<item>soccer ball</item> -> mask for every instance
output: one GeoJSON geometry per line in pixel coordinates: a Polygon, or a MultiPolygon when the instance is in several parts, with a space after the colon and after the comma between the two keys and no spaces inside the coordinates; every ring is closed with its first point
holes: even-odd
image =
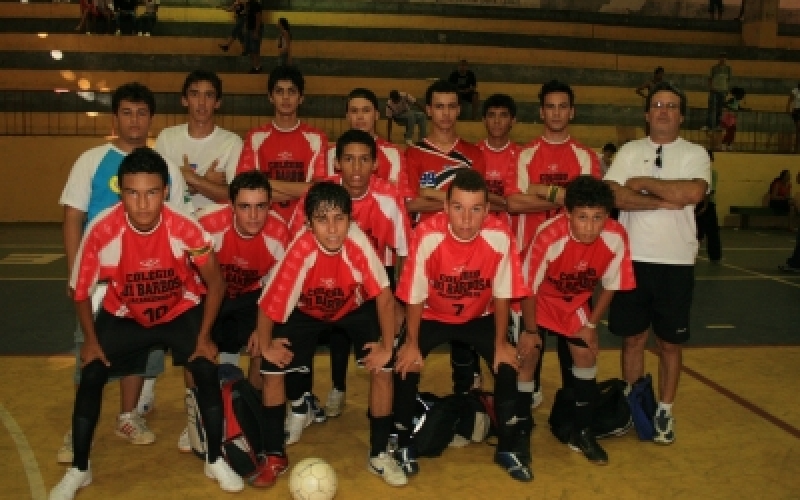
{"type": "Polygon", "coordinates": [[[289,489],[293,499],[298,500],[329,500],[334,498],[337,487],[337,480],[335,472],[329,464],[320,458],[306,458],[298,463],[293,467],[289,481],[289,489]]]}

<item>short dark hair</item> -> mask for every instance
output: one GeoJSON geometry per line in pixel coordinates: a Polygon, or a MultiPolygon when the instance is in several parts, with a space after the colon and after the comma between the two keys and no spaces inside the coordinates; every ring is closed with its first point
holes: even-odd
{"type": "Polygon", "coordinates": [[[650,110],[652,98],[657,92],[668,91],[676,95],[680,98],[680,112],[682,116],[686,116],[687,101],[686,96],[682,90],[671,82],[667,81],[662,81],[652,86],[645,102],[645,112],[650,110]]]}
{"type": "Polygon", "coordinates": [[[609,142],[604,145],[602,149],[603,152],[608,151],[612,153],[612,154],[617,152],[617,148],[614,144],[609,142]]]}
{"type": "Polygon", "coordinates": [[[567,93],[570,107],[574,107],[574,92],[568,84],[554,79],[542,85],[538,96],[541,106],[544,106],[545,97],[551,93],[567,93]]]}
{"type": "Polygon", "coordinates": [[[452,181],[448,187],[446,195],[448,201],[452,198],[453,190],[457,188],[460,190],[470,192],[484,192],[485,200],[488,201],[488,187],[484,178],[479,172],[469,168],[461,168],[455,174],[452,181]]]}
{"type": "Polygon", "coordinates": [[[122,185],[123,176],[127,174],[148,173],[157,174],[161,177],[165,186],[169,185],[169,174],[167,162],[159,153],[148,147],[145,146],[136,148],[130,153],[124,157],[118,169],[117,177],[119,185],[122,185]]]}
{"type": "Polygon", "coordinates": [[[490,108],[503,108],[507,109],[512,118],[516,118],[517,108],[516,103],[512,97],[506,94],[492,94],[484,101],[482,113],[484,118],[485,118],[490,108]]]}
{"type": "Polygon", "coordinates": [[[271,95],[275,87],[279,81],[291,81],[297,88],[300,95],[304,95],[304,87],[305,81],[303,75],[295,66],[285,65],[280,65],[273,69],[270,73],[267,86],[268,94],[271,95]]]}
{"type": "Polygon", "coordinates": [[[657,67],[656,67],[654,71],[654,74],[658,73],[662,73],[664,72],[664,68],[661,66],[657,67]]]}
{"type": "Polygon", "coordinates": [[[262,190],[266,191],[269,200],[271,200],[272,194],[272,189],[267,176],[264,172],[257,170],[243,172],[236,175],[229,186],[229,195],[231,203],[235,203],[237,197],[240,190],[244,189],[255,190],[262,190]]]}
{"type": "Polygon", "coordinates": [[[356,129],[350,129],[342,134],[336,142],[336,149],[335,154],[337,160],[340,160],[347,145],[352,144],[365,144],[369,149],[371,157],[374,161],[377,157],[377,148],[375,140],[370,133],[356,129]]]}
{"type": "Polygon", "coordinates": [[[456,85],[446,80],[440,80],[437,80],[428,87],[426,91],[425,97],[425,101],[426,105],[432,105],[432,98],[434,93],[440,93],[453,94],[458,95],[458,90],[456,85]]]}
{"type": "Polygon", "coordinates": [[[614,196],[610,186],[603,181],[589,175],[580,175],[574,179],[566,186],[565,199],[565,206],[569,212],[579,207],[602,208],[609,214],[614,207],[614,196]]]}
{"type": "Polygon", "coordinates": [[[357,98],[362,98],[367,100],[371,102],[376,110],[378,110],[378,100],[376,94],[370,90],[365,88],[354,88],[348,95],[346,101],[346,111],[349,107],[350,101],[357,98]]]}
{"type": "Polygon", "coordinates": [[[222,98],[222,82],[218,75],[212,71],[200,69],[193,71],[187,75],[182,88],[182,97],[188,97],[188,89],[192,84],[205,81],[210,83],[214,87],[216,94],[216,99],[219,100],[222,98]]]}
{"type": "Polygon", "coordinates": [[[120,86],[112,93],[112,114],[117,114],[122,101],[126,101],[136,103],[145,103],[148,107],[151,117],[155,114],[156,108],[155,97],[151,90],[147,87],[137,82],[131,82],[120,86]]]}
{"type": "Polygon", "coordinates": [[[350,216],[352,212],[352,201],[350,195],[342,185],[326,181],[317,183],[310,188],[307,193],[304,205],[304,211],[307,219],[310,223],[314,214],[319,210],[330,210],[336,208],[340,209],[343,214],[350,216]]]}
{"type": "MultiPolygon", "coordinates": [[[[400,99],[400,95],[399,91],[395,90],[391,90],[389,94],[389,98],[394,101],[396,101],[400,99]]],[[[799,82],[798,87],[800,87],[800,83],[799,82]]]]}

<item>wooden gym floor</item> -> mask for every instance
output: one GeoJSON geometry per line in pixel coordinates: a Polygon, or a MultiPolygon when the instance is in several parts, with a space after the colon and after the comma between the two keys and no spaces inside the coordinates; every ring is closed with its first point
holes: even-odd
{"type": "MultiPolygon", "coordinates": [[[[351,366],[346,410],[341,417],[308,428],[299,443],[287,449],[292,463],[313,455],[331,462],[340,481],[337,499],[379,498],[400,499],[440,498],[575,499],[589,498],[776,499],[800,498],[800,406],[797,395],[800,388],[800,275],[783,275],[775,268],[790,254],[795,234],[778,230],[724,231],[722,265],[711,266],[701,253],[697,263],[692,339],[684,355],[685,368],[675,409],[677,441],[669,448],[638,441],[634,433],[602,442],[611,457],[608,467],[595,467],[552,437],[545,422],[559,381],[556,356],[548,350],[544,368],[545,402],[535,413],[538,425],[533,434],[534,482],[525,484],[515,482],[490,460],[494,449],[484,443],[446,451],[441,458],[421,460],[422,472],[404,488],[392,488],[367,472],[366,374],[351,366]]],[[[64,294],[64,265],[58,225],[0,225],[0,298],[4,305],[0,320],[0,347],[4,376],[0,388],[0,463],[6,468],[0,479],[0,499],[43,499],[65,470],[54,458],[69,425],[73,400],[71,340],[74,318],[64,294]]],[[[203,475],[199,459],[177,452],[176,441],[185,423],[180,370],[170,367],[157,384],[156,411],[147,419],[158,440],[151,446],[135,447],[115,437],[112,428],[118,403],[118,385],[109,383],[93,449],[94,484],[79,492],[77,499],[192,498],[228,498],[203,475]]],[[[426,364],[422,388],[442,394],[450,391],[449,361],[445,354],[433,354],[426,364]]],[[[598,378],[619,376],[617,341],[604,329],[598,378]]],[[[248,488],[237,498],[289,498],[287,477],[282,477],[270,491],[248,488]]],[[[315,392],[324,400],[330,386],[327,355],[317,355],[315,392]]],[[[648,353],[647,368],[655,373],[658,360],[648,353]]]]}

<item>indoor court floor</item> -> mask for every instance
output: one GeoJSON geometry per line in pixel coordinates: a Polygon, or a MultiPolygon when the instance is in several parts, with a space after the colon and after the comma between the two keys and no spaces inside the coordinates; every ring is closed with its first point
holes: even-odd
{"type": "MultiPolygon", "coordinates": [[[[723,263],[712,266],[701,252],[697,265],[691,340],[684,354],[684,370],[675,408],[677,440],[667,447],[639,441],[634,433],[602,441],[610,457],[610,465],[597,467],[555,440],[545,422],[559,381],[556,355],[548,350],[544,364],[545,401],[535,412],[537,426],[532,436],[534,482],[525,484],[513,481],[492,462],[493,447],[474,443],[462,449],[447,449],[439,459],[421,459],[421,472],[403,488],[391,488],[366,470],[368,436],[366,416],[367,376],[351,366],[345,412],[341,417],[307,428],[300,442],[288,448],[291,463],[314,456],[331,462],[339,478],[338,499],[474,499],[581,499],[585,498],[778,499],[800,498],[800,274],[783,274],[776,268],[791,253],[796,235],[784,230],[723,230],[723,263]]],[[[73,400],[72,307],[65,295],[65,265],[59,224],[0,224],[0,353],[4,373],[0,389],[0,457],[0,499],[45,499],[50,488],[62,477],[65,467],[56,463],[56,452],[70,423],[73,400]]],[[[108,384],[92,453],[94,483],[78,493],[76,499],[167,499],[231,497],[203,476],[201,460],[177,451],[177,439],[185,423],[181,370],[170,367],[157,385],[156,409],[147,419],[158,440],[151,446],[133,446],[114,436],[113,426],[119,400],[117,384],[108,384]]],[[[449,356],[435,352],[426,363],[421,389],[443,394],[450,390],[449,356]]],[[[603,328],[598,379],[619,376],[619,343],[603,328]]],[[[289,498],[287,474],[270,490],[247,488],[237,498],[289,498]]],[[[324,400],[330,387],[327,354],[317,355],[315,393],[324,400]]],[[[646,359],[648,370],[656,375],[657,359],[651,352],[646,359]]]]}

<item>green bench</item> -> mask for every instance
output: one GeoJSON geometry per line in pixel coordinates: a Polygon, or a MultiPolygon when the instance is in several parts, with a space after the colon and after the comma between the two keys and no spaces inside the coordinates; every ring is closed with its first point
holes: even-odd
{"type": "Polygon", "coordinates": [[[749,226],[749,221],[751,216],[762,217],[788,217],[788,214],[784,215],[776,214],[770,207],[760,206],[730,206],[730,213],[736,215],[740,215],[740,229],[747,229],[749,226]]]}

